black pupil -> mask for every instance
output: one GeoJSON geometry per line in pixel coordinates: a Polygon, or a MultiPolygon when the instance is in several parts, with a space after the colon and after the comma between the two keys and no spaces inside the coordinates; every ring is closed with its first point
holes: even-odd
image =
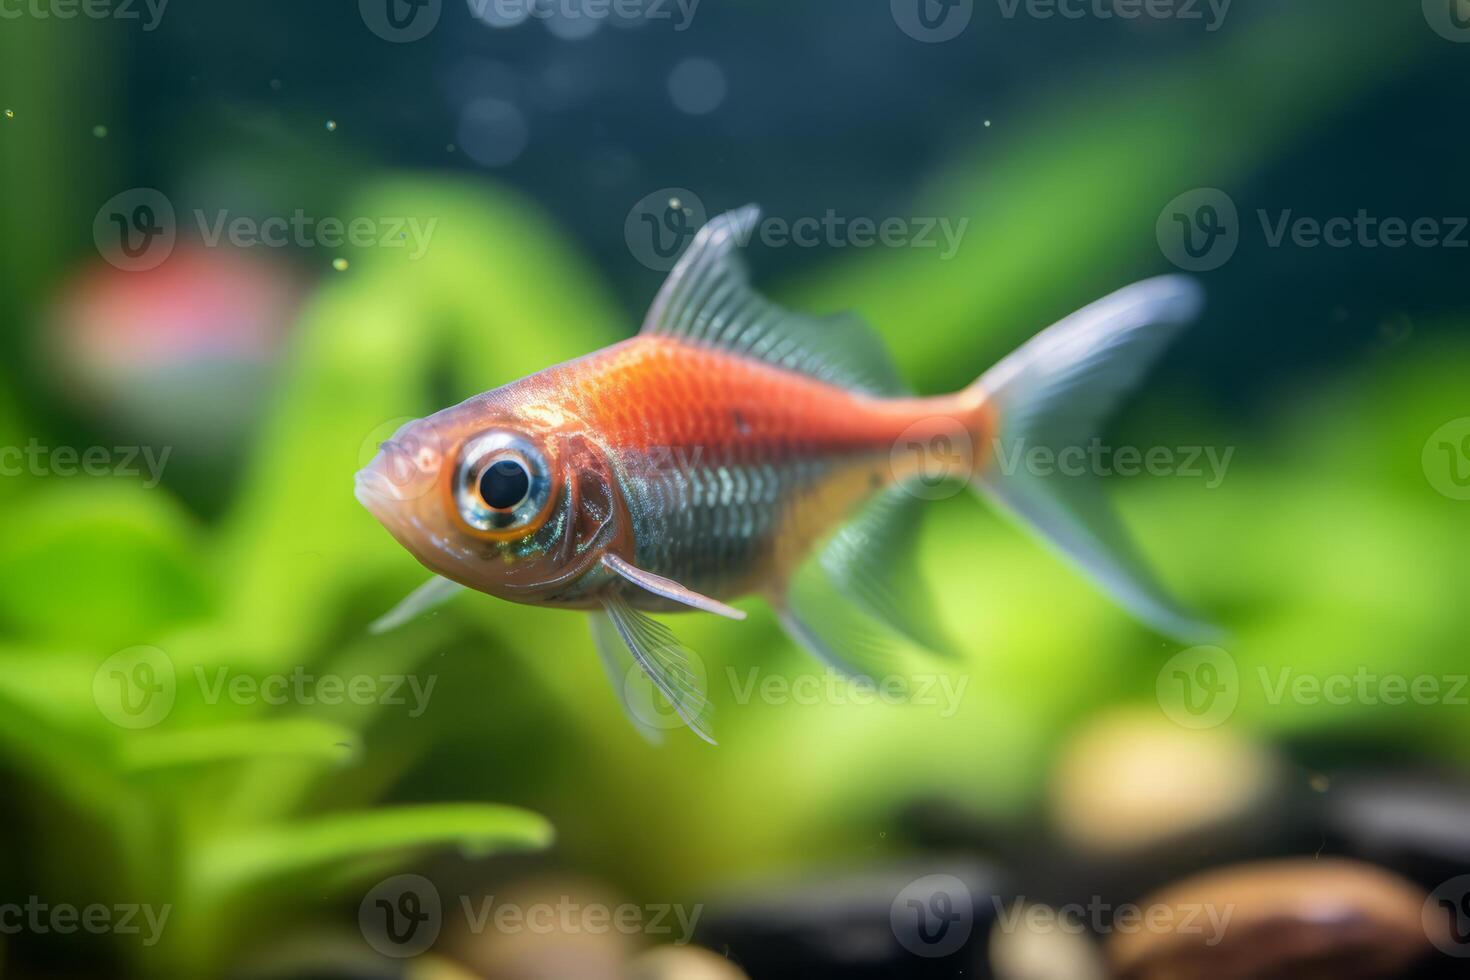
{"type": "Polygon", "coordinates": [[[523,500],[529,489],[529,475],[520,463],[510,460],[503,460],[493,464],[485,470],[480,479],[479,486],[481,496],[486,505],[495,509],[510,509],[523,500]]]}

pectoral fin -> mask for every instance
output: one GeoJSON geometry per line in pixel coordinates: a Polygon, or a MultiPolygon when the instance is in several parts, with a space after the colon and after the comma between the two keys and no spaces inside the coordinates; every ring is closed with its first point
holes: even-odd
{"type": "Polygon", "coordinates": [[[369,632],[376,635],[393,630],[422,614],[443,604],[461,592],[466,587],[447,579],[436,575],[412,592],[388,612],[369,625],[369,632]]]}
{"type": "Polygon", "coordinates": [[[701,738],[711,744],[717,744],[709,732],[708,718],[711,708],[705,693],[700,672],[696,671],[692,652],[686,649],[666,627],[628,605],[622,598],[615,596],[604,600],[604,611],[629,652],[681,719],[701,738]]]}
{"type": "Polygon", "coordinates": [[[604,567],[651,593],[698,610],[705,611],[736,620],[746,619],[745,613],[716,600],[702,595],[674,581],[640,569],[616,555],[607,554],[601,559],[604,567]]]}

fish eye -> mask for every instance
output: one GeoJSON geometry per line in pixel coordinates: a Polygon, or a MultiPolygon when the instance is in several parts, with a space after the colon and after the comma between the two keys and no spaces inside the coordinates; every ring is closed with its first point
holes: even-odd
{"type": "Polygon", "coordinates": [[[492,509],[505,510],[513,508],[524,499],[530,488],[530,477],[524,464],[517,459],[502,459],[487,466],[480,477],[479,486],[480,496],[485,504],[492,509]]]}
{"type": "Polygon", "coordinates": [[[471,530],[496,534],[531,530],[541,522],[550,501],[551,479],[546,460],[538,448],[524,436],[508,431],[494,430],[471,439],[461,451],[454,483],[454,502],[460,518],[471,530]]]}

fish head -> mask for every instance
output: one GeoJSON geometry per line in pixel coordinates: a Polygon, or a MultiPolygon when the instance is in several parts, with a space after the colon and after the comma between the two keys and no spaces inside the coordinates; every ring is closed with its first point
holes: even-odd
{"type": "Polygon", "coordinates": [[[479,591],[513,601],[535,604],[569,603],[578,597],[585,576],[630,527],[607,453],[575,420],[542,405],[519,405],[514,399],[485,396],[402,426],[355,477],[355,496],[403,546],[433,572],[479,591]]]}

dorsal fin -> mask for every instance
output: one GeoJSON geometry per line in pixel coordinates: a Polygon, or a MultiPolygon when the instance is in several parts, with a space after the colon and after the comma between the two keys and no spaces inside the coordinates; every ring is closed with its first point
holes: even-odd
{"type": "Polygon", "coordinates": [[[750,286],[747,270],[736,249],[752,236],[761,218],[759,207],[751,205],[716,217],[702,228],[657,295],[643,326],[642,333],[676,337],[733,351],[854,390],[883,395],[903,394],[906,390],[879,338],[867,323],[853,313],[819,318],[792,313],[771,302],[750,286]]]}

